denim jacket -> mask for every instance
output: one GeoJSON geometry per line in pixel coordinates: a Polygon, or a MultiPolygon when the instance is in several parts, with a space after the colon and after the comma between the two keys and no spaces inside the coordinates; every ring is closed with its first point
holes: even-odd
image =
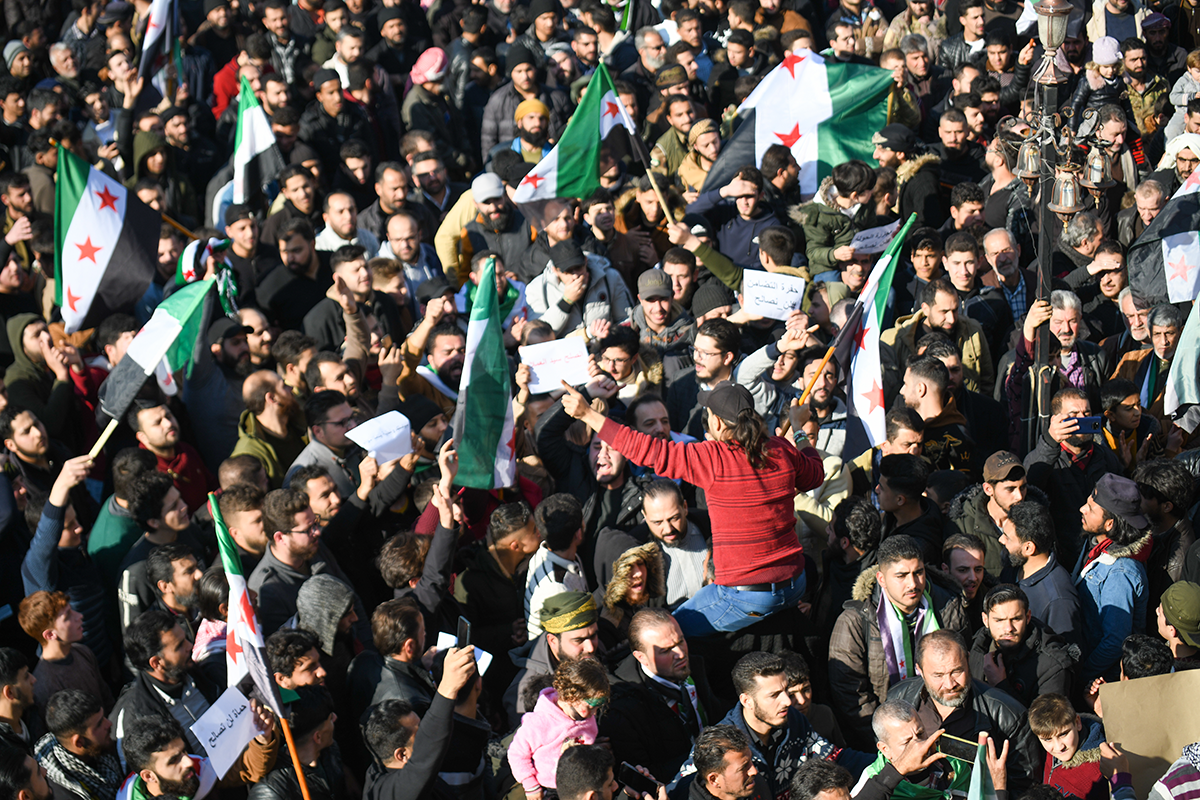
{"type": "Polygon", "coordinates": [[[1082,552],[1074,572],[1083,622],[1086,658],[1081,665],[1082,676],[1087,683],[1098,676],[1115,677],[1114,670],[1120,659],[1122,643],[1129,634],[1143,632],[1146,615],[1148,581],[1145,565],[1136,557],[1150,547],[1151,534],[1147,534],[1127,546],[1113,545],[1091,562],[1086,562],[1087,551],[1082,552]]]}

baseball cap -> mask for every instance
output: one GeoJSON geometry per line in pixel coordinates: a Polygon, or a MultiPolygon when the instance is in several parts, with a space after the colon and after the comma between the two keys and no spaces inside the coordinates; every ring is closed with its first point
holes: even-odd
{"type": "Polygon", "coordinates": [[[736,420],[741,411],[754,409],[754,400],[749,390],[744,386],[727,381],[722,381],[709,392],[701,392],[698,399],[700,404],[724,420],[736,420]]]}
{"type": "Polygon", "coordinates": [[[569,239],[551,246],[549,250],[550,260],[555,268],[560,271],[566,271],[586,265],[586,257],[580,246],[574,241],[569,239]]]}
{"type": "Polygon", "coordinates": [[[673,289],[671,277],[661,270],[652,268],[645,271],[637,279],[637,293],[640,298],[648,300],[665,298],[669,299],[673,298],[673,289]]]}
{"type": "Polygon", "coordinates": [[[1150,525],[1142,511],[1142,498],[1135,482],[1127,478],[1110,473],[1102,476],[1096,484],[1093,494],[1094,499],[1097,505],[1114,515],[1121,518],[1137,530],[1144,530],[1150,525]]]}
{"type": "Polygon", "coordinates": [[[1180,581],[1171,585],[1161,596],[1163,615],[1167,623],[1176,629],[1181,639],[1193,647],[1200,646],[1200,584],[1188,581],[1180,581]]]}
{"type": "Polygon", "coordinates": [[[986,461],[983,468],[984,481],[988,483],[995,483],[1007,480],[1016,480],[1025,475],[1024,465],[1017,455],[1008,451],[996,451],[986,461]]]}
{"type": "Polygon", "coordinates": [[[253,329],[227,316],[220,316],[209,325],[208,332],[208,340],[210,345],[220,343],[224,340],[233,336],[252,333],[253,329]]]}
{"type": "Polygon", "coordinates": [[[913,131],[903,124],[893,123],[886,126],[872,136],[872,144],[886,148],[894,151],[907,153],[912,151],[916,145],[916,139],[913,131]]]}
{"type": "Polygon", "coordinates": [[[475,201],[485,202],[505,195],[503,183],[498,175],[485,172],[476,177],[471,184],[472,195],[475,201]]]}
{"type": "Polygon", "coordinates": [[[659,89],[664,89],[688,83],[687,73],[684,68],[676,64],[670,64],[659,69],[655,76],[655,87],[659,89]]]}
{"type": "Polygon", "coordinates": [[[440,275],[436,275],[420,283],[417,289],[417,298],[420,303],[425,304],[436,298],[443,296],[448,292],[452,291],[452,288],[444,277],[440,275]]]}

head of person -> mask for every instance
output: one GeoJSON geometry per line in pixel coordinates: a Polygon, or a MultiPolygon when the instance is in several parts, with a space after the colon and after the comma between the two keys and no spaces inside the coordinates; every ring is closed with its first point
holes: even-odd
{"type": "Polygon", "coordinates": [[[392,699],[383,701],[372,708],[363,727],[364,740],[374,756],[388,769],[399,769],[404,767],[412,757],[414,740],[421,724],[421,719],[407,700],[392,699]]]}
{"type": "Polygon", "coordinates": [[[1142,417],[1142,410],[1140,402],[1140,389],[1132,380],[1117,378],[1104,383],[1101,389],[1100,406],[1106,425],[1115,432],[1127,433],[1139,430],[1142,417]]]}
{"type": "Polygon", "coordinates": [[[614,760],[610,749],[599,745],[573,745],[565,749],[559,758],[556,768],[556,788],[560,800],[612,800],[619,787],[614,777],[614,760]]]}
{"type": "Polygon", "coordinates": [[[1086,257],[1092,257],[1104,236],[1101,221],[1097,215],[1091,212],[1080,212],[1074,216],[1065,227],[1062,235],[1065,244],[1086,257]]]}
{"type": "Polygon", "coordinates": [[[158,532],[167,530],[182,531],[190,525],[190,518],[186,504],[169,475],[155,471],[148,471],[138,476],[133,485],[129,502],[129,509],[143,531],[158,532]]]}
{"type": "Polygon", "coordinates": [[[179,543],[158,545],[149,552],[146,563],[147,578],[167,607],[174,610],[189,611],[195,608],[197,600],[197,585],[203,573],[194,554],[189,546],[179,543]]]}
{"type": "Polygon", "coordinates": [[[921,454],[925,424],[920,415],[914,410],[905,406],[896,406],[885,415],[885,440],[880,446],[882,455],[904,454],[917,455],[921,454]]]}
{"type": "Polygon", "coordinates": [[[1167,200],[1163,186],[1157,181],[1150,178],[1141,182],[1134,191],[1137,213],[1143,225],[1149,225],[1161,211],[1167,200]]]}
{"type": "Polygon", "coordinates": [[[925,317],[925,322],[931,330],[941,330],[953,338],[957,336],[960,311],[959,296],[953,284],[944,278],[937,278],[927,282],[919,289],[921,310],[925,317]]]}
{"type": "Polygon", "coordinates": [[[1049,693],[1038,696],[1029,708],[1028,719],[1030,729],[1038,739],[1044,750],[1058,763],[1068,762],[1074,757],[1081,743],[1082,720],[1067,698],[1059,694],[1049,693]]]}
{"type": "Polygon", "coordinates": [[[1117,302],[1120,292],[1128,285],[1128,277],[1125,264],[1125,249],[1117,240],[1106,239],[1099,244],[1094,255],[1095,271],[1101,295],[1111,301],[1117,302]]]}
{"type": "Polygon", "coordinates": [[[732,377],[732,368],[740,350],[740,332],[737,326],[723,319],[711,319],[701,324],[697,329],[693,350],[697,378],[702,381],[713,383],[732,377]]]}
{"type": "Polygon", "coordinates": [[[922,677],[927,691],[932,699],[939,705],[952,708],[959,708],[966,702],[971,679],[966,646],[958,632],[947,628],[925,633],[917,643],[915,653],[916,666],[922,677]]]}
{"type": "Polygon", "coordinates": [[[697,287],[697,277],[698,267],[695,255],[681,247],[672,247],[664,254],[662,262],[662,271],[670,278],[673,300],[684,305],[691,299],[693,293],[697,287]]]}
{"type": "Polygon", "coordinates": [[[1122,643],[1122,650],[1120,662],[1120,675],[1122,680],[1133,680],[1146,677],[1171,674],[1176,670],[1175,659],[1169,646],[1164,642],[1153,636],[1138,633],[1129,635],[1122,643]]]}
{"type": "Polygon", "coordinates": [[[790,798],[794,800],[848,800],[855,781],[849,770],[838,764],[820,759],[809,759],[798,768],[792,778],[790,798]]]}
{"type": "Polygon", "coordinates": [[[772,458],[768,448],[769,436],[765,422],[755,409],[752,395],[744,386],[723,380],[711,390],[700,395],[700,403],[706,410],[708,435],[713,441],[723,442],[742,453],[751,467],[756,470],[767,468],[772,458]]]}
{"type": "Polygon", "coordinates": [[[191,654],[192,644],[174,614],[163,609],[153,608],[140,614],[125,630],[124,641],[126,655],[135,668],[165,683],[176,684],[182,681],[193,663],[191,654]]]}
{"type": "Polygon", "coordinates": [[[1144,299],[1134,294],[1132,288],[1128,286],[1118,294],[1118,305],[1131,337],[1137,342],[1142,343],[1149,342],[1150,336],[1148,321],[1150,307],[1144,299]]]}
{"type": "Polygon", "coordinates": [[[297,273],[306,273],[313,265],[316,251],[315,236],[311,222],[306,218],[299,217],[289,221],[280,229],[276,243],[281,261],[290,270],[297,273]]]}
{"type": "Polygon", "coordinates": [[[993,642],[1000,651],[1013,651],[1024,641],[1028,634],[1031,617],[1028,598],[1022,589],[1012,584],[1002,584],[991,589],[983,600],[983,623],[987,627],[993,642]]]}
{"type": "Polygon", "coordinates": [[[1008,451],[997,451],[986,460],[983,472],[983,491],[1000,510],[1006,513],[1014,505],[1024,500],[1028,492],[1028,483],[1026,473],[1021,460],[1017,455],[1008,451]]]}
{"type": "Polygon", "coordinates": [[[52,642],[68,646],[83,640],[83,616],[70,605],[66,594],[62,592],[39,591],[24,597],[19,606],[18,621],[22,629],[42,647],[52,642]]]}
{"type": "Polygon", "coordinates": [[[57,741],[72,754],[81,758],[86,762],[113,751],[116,745],[111,735],[112,722],[105,716],[100,697],[75,689],[67,689],[54,693],[46,702],[45,717],[47,728],[57,741]]]}
{"type": "Polygon", "coordinates": [[[506,230],[511,222],[513,211],[501,178],[493,173],[483,173],[474,179],[471,187],[473,199],[477,209],[488,227],[495,231],[506,230]]]}
{"type": "Polygon", "coordinates": [[[638,299],[647,326],[654,330],[661,330],[670,324],[673,317],[678,316],[679,309],[674,299],[673,281],[667,273],[660,269],[651,269],[643,272],[637,279],[638,299]]]}
{"type": "Polygon", "coordinates": [[[426,348],[427,361],[442,380],[452,387],[457,387],[462,376],[465,354],[465,339],[460,329],[453,323],[441,322],[431,331],[426,348]]]}
{"type": "MultiPolygon", "coordinates": [[[[943,264],[950,282],[957,291],[964,292],[972,291],[975,287],[979,263],[977,243],[973,235],[961,230],[949,236],[946,242],[943,264]]],[[[967,219],[970,223],[974,221],[971,201],[964,200],[964,213],[955,219],[967,219]]],[[[959,184],[954,191],[960,190],[964,186],[979,188],[973,184],[959,184]]],[[[954,207],[950,213],[954,216],[954,207]]],[[[979,204],[980,211],[983,204],[979,204]]]]}
{"type": "Polygon", "coordinates": [[[910,158],[917,151],[917,140],[911,129],[899,123],[891,123],[873,135],[872,140],[874,147],[873,157],[880,166],[898,168],[902,163],[910,158]]]}
{"type": "Polygon", "coordinates": [[[697,774],[696,780],[703,781],[704,788],[717,800],[740,800],[753,794],[758,771],[752,759],[749,739],[739,728],[732,725],[712,725],[705,728],[696,739],[692,755],[697,774]]]}
{"type": "MultiPolygon", "coordinates": [[[[357,426],[355,415],[346,396],[332,388],[312,393],[305,404],[305,416],[309,429],[311,440],[319,442],[337,453],[341,453],[352,444],[345,434],[357,426]]],[[[310,362],[310,370],[314,362],[310,362]]]]}
{"type": "Polygon", "coordinates": [[[421,578],[430,543],[430,537],[408,532],[401,532],[389,538],[384,544],[376,560],[376,564],[385,583],[390,587],[397,590],[414,588],[421,578]]]}
{"type": "Polygon", "coordinates": [[[923,355],[910,360],[906,366],[903,383],[900,393],[906,406],[923,414],[929,413],[934,414],[940,413],[943,404],[949,399],[951,388],[949,371],[943,362],[932,355],[923,355]]]}
{"type": "Polygon", "coordinates": [[[652,536],[665,547],[676,547],[681,546],[689,531],[688,507],[681,490],[673,481],[665,479],[657,479],[645,488],[643,494],[643,511],[646,522],[652,536]]]}
{"type": "Polygon", "coordinates": [[[263,502],[263,518],[264,530],[268,535],[272,552],[283,554],[290,560],[307,562],[317,554],[321,529],[306,492],[294,488],[273,490],[266,495],[263,502]]]}
{"type": "Polygon", "coordinates": [[[180,433],[178,423],[166,404],[142,400],[136,400],[127,415],[126,421],[134,432],[137,440],[144,448],[156,453],[173,453],[179,442],[180,433]]]}
{"type": "Polygon", "coordinates": [[[904,454],[885,455],[880,461],[879,472],[879,480],[875,490],[880,506],[884,511],[893,513],[919,505],[927,486],[930,470],[927,462],[919,456],[904,454]]]}
{"type": "Polygon", "coordinates": [[[886,537],[879,545],[877,552],[876,581],[892,604],[904,613],[911,613],[919,606],[925,591],[926,577],[923,553],[920,545],[911,537],[903,534],[886,537]]]}
{"type": "Polygon", "coordinates": [[[129,720],[124,726],[125,730],[121,745],[127,768],[141,779],[149,796],[172,795],[180,797],[193,797],[200,786],[200,777],[188,752],[183,730],[173,718],[158,713],[129,720]]]}
{"type": "Polygon", "coordinates": [[[523,500],[501,505],[494,510],[489,518],[487,537],[488,543],[498,551],[510,552],[522,558],[530,555],[536,551],[541,542],[541,537],[538,531],[530,508],[523,500]]]}
{"type": "Polygon", "coordinates": [[[3,435],[6,449],[15,456],[27,462],[35,462],[45,457],[49,448],[50,440],[44,425],[32,411],[25,410],[13,405],[8,405],[0,414],[0,435],[3,435]]]}
{"type": "Polygon", "coordinates": [[[11,647],[0,647],[0,696],[15,712],[18,717],[27,709],[34,705],[33,689],[37,681],[29,667],[29,662],[23,653],[11,647]]]}
{"type": "Polygon", "coordinates": [[[969,602],[973,601],[983,583],[985,548],[981,539],[973,534],[958,533],[947,537],[943,545],[943,555],[942,570],[951,577],[959,587],[964,598],[969,602]]]}
{"type": "Polygon", "coordinates": [[[1172,459],[1159,458],[1141,461],[1137,464],[1131,477],[1137,484],[1142,500],[1142,511],[1156,531],[1163,531],[1176,524],[1179,519],[1185,516],[1192,503],[1194,491],[1192,475],[1183,463],[1172,459]]]}
{"type": "Polygon", "coordinates": [[[629,632],[630,647],[635,659],[648,674],[676,684],[682,683],[691,675],[688,645],[679,625],[667,609],[643,608],[635,613],[630,623],[629,632]]]}
{"type": "Polygon", "coordinates": [[[598,636],[598,610],[592,594],[585,592],[564,592],[546,599],[542,607],[541,624],[544,631],[548,648],[556,663],[584,658],[593,659],[598,658],[599,641],[598,636]]]}
{"type": "MultiPolygon", "coordinates": [[[[890,762],[895,762],[910,742],[924,738],[926,732],[914,706],[907,701],[894,698],[882,703],[872,715],[872,729],[879,752],[890,762]]],[[[909,782],[920,783],[927,775],[927,769],[906,777],[909,782]]]]}
{"type": "Polygon", "coordinates": [[[1200,646],[1200,584],[1188,581],[1177,581],[1164,592],[1156,609],[1157,625],[1158,632],[1167,642],[1194,647],[1200,646]]]}
{"type": "Polygon", "coordinates": [[[282,688],[295,691],[298,687],[323,685],[326,674],[320,659],[320,640],[315,634],[303,629],[291,628],[277,631],[269,636],[264,643],[268,666],[277,684],[282,688]]]}
{"type": "Polygon", "coordinates": [[[587,719],[595,715],[597,711],[607,704],[610,693],[610,686],[606,669],[598,660],[586,658],[559,662],[554,671],[552,683],[558,704],[569,717],[576,721],[587,719]]]}
{"type": "Polygon", "coordinates": [[[1110,473],[1101,477],[1090,496],[1080,510],[1082,525],[1082,534],[1090,540],[1104,538],[1111,540],[1116,547],[1128,547],[1147,535],[1150,524],[1142,509],[1143,503],[1137,483],[1127,478],[1110,473]]]}
{"type": "Polygon", "coordinates": [[[791,696],[788,692],[788,678],[783,661],[778,655],[761,652],[752,652],[739,659],[732,670],[732,680],[745,716],[748,722],[752,719],[772,729],[780,727],[786,723],[789,708],[793,705],[791,696]]]}
{"type": "Polygon", "coordinates": [[[1081,337],[1081,328],[1083,324],[1083,312],[1081,299],[1074,292],[1067,290],[1054,290],[1051,294],[1050,302],[1052,311],[1049,325],[1051,333],[1056,337],[1064,354],[1072,350],[1081,337]]]}
{"type": "Polygon", "coordinates": [[[844,558],[848,552],[856,553],[855,558],[876,549],[879,545],[881,533],[881,522],[879,514],[867,498],[855,496],[850,496],[839,502],[833,511],[832,519],[826,528],[827,547],[834,556],[844,558]]]}
{"type": "Polygon", "coordinates": [[[298,696],[291,704],[291,725],[297,748],[311,745],[318,754],[334,744],[334,727],[337,717],[333,695],[322,685],[299,686],[295,691],[298,696]]]}
{"type": "Polygon", "coordinates": [[[1157,358],[1170,361],[1174,356],[1183,326],[1183,315],[1176,306],[1169,304],[1161,304],[1152,309],[1147,318],[1147,324],[1150,334],[1150,343],[1157,358]]]}

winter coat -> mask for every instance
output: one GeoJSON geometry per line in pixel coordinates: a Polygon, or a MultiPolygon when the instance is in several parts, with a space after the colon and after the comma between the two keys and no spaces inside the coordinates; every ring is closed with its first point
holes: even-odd
{"type": "Polygon", "coordinates": [[[561,336],[567,335],[581,328],[586,329],[594,321],[604,319],[615,326],[628,318],[633,302],[625,282],[617,271],[612,269],[608,259],[586,253],[589,282],[583,298],[578,302],[567,306],[563,293],[563,284],[549,266],[529,283],[526,289],[526,299],[535,319],[543,319],[561,336]]]}
{"type": "Polygon", "coordinates": [[[1050,501],[1050,509],[1057,538],[1057,550],[1061,564],[1074,564],[1082,543],[1079,508],[1085,504],[1100,477],[1107,473],[1121,474],[1122,470],[1116,456],[1106,447],[1094,444],[1091,459],[1083,470],[1073,464],[1069,453],[1046,435],[1042,435],[1034,450],[1025,457],[1024,464],[1029,484],[1045,492],[1050,501]]]}
{"type": "Polygon", "coordinates": [[[714,228],[719,250],[736,264],[744,269],[760,269],[758,237],[767,228],[778,226],[782,223],[771,211],[767,204],[761,201],[750,219],[743,218],[738,211],[734,200],[720,196],[720,189],[703,192],[696,200],[687,206],[687,214],[702,214],[714,228]]]}
{"type": "Polygon", "coordinates": [[[461,229],[459,237],[459,261],[457,273],[464,281],[470,270],[469,265],[474,253],[489,250],[497,251],[505,267],[516,274],[526,285],[527,297],[529,280],[537,275],[529,274],[526,257],[535,237],[532,227],[519,211],[514,209],[510,224],[503,230],[495,230],[485,223],[481,214],[477,214],[461,229]]]}
{"type": "MultiPolygon", "coordinates": [[[[1009,565],[1007,551],[999,542],[1000,531],[992,520],[987,508],[990,497],[984,492],[982,484],[973,484],[953,498],[947,511],[947,517],[962,533],[976,536],[985,544],[984,568],[986,572],[995,578],[1000,578],[1001,570],[1009,565]]],[[[1050,502],[1039,488],[1030,486],[1033,499],[1048,507],[1050,502]]]]}
{"type": "Polygon", "coordinates": [[[965,40],[964,33],[960,32],[942,41],[937,51],[937,63],[952,72],[957,70],[960,65],[972,60],[972,53],[969,45],[965,40]]]}
{"type": "Polygon", "coordinates": [[[936,154],[928,153],[905,161],[897,170],[897,205],[894,209],[903,222],[913,213],[917,214],[917,226],[934,225],[948,216],[940,194],[940,159],[936,154]]]}
{"type": "Polygon", "coordinates": [[[77,396],[85,394],[90,386],[88,374],[78,375],[72,369],[68,381],[59,381],[46,365],[34,362],[28,356],[22,343],[23,332],[29,325],[43,321],[39,315],[31,313],[16,314],[6,321],[6,331],[14,361],[6,370],[4,380],[9,400],[12,405],[31,412],[45,427],[50,438],[61,441],[75,452],[82,448],[82,429],[77,396]]]}
{"type": "Polygon", "coordinates": [[[450,746],[453,727],[453,701],[439,694],[434,697],[429,710],[422,718],[421,724],[413,741],[412,756],[402,769],[388,769],[375,762],[368,769],[364,783],[363,800],[429,800],[433,795],[432,788],[437,778],[437,774],[450,746]]]}
{"type": "Polygon", "coordinates": [[[661,608],[666,606],[665,572],[661,549],[656,541],[628,549],[614,561],[612,577],[603,591],[599,620],[600,634],[611,649],[628,639],[628,630],[633,615],[642,608],[661,608]],[[634,566],[640,562],[647,568],[646,582],[648,595],[647,602],[635,607],[626,599],[634,566]]]}
{"type": "MultiPolygon", "coordinates": [[[[261,462],[272,488],[282,488],[285,471],[290,465],[281,462],[273,444],[259,434],[259,421],[248,409],[243,411],[239,419],[239,427],[238,440],[231,455],[252,455],[261,462]]],[[[288,418],[289,437],[296,436],[307,445],[308,437],[299,420],[288,418]]]]}
{"type": "Polygon", "coordinates": [[[164,212],[170,214],[186,227],[193,228],[203,219],[195,190],[188,179],[179,171],[165,135],[152,131],[139,131],[134,135],[132,175],[125,183],[125,187],[132,190],[142,178],[151,178],[163,188],[166,205],[164,212]],[[161,148],[165,154],[166,166],[162,174],[156,175],[147,171],[146,160],[150,153],[161,148]]]}
{"type": "MultiPolygon", "coordinates": [[[[316,768],[305,765],[304,774],[310,800],[345,800],[344,782],[342,761],[337,743],[321,751],[316,768]]],[[[278,759],[277,766],[267,776],[250,787],[248,800],[299,800],[303,797],[294,765],[289,758],[278,759]]]]}
{"type": "MultiPolygon", "coordinates": [[[[1105,0],[1093,0],[1090,18],[1086,27],[1086,37],[1089,41],[1094,42],[1107,35],[1106,25],[1105,0]]],[[[1140,0],[1130,0],[1130,11],[1134,16],[1136,27],[1136,36],[1140,38],[1143,36],[1142,25],[1146,17],[1151,13],[1151,9],[1140,0]]]]}
{"type": "MultiPolygon", "coordinates": [[[[515,114],[517,107],[524,99],[510,81],[493,92],[483,111],[480,151],[485,155],[498,143],[516,138],[517,133],[515,114]]],[[[537,86],[537,98],[550,109],[549,128],[549,140],[558,141],[571,115],[571,109],[568,95],[563,91],[542,86],[537,86]]]]}
{"type": "Polygon", "coordinates": [[[499,564],[484,543],[480,543],[465,555],[465,569],[459,572],[454,586],[454,596],[472,623],[472,642],[486,652],[500,654],[512,648],[513,623],[524,618],[524,592],[526,573],[523,568],[511,576],[505,575],[499,564]]]}
{"type": "Polygon", "coordinates": [[[350,711],[355,720],[363,723],[369,709],[386,700],[404,700],[411,704],[417,714],[423,717],[435,697],[436,687],[429,673],[420,662],[402,662],[388,655],[366,651],[354,657],[346,674],[346,683],[349,689],[350,711]]]}
{"type": "Polygon", "coordinates": [[[1152,535],[1148,533],[1128,545],[1119,545],[1113,542],[1101,555],[1086,563],[1087,553],[1082,551],[1074,573],[1079,595],[1085,639],[1085,658],[1081,663],[1080,672],[1085,685],[1097,677],[1116,678],[1124,641],[1131,633],[1140,633],[1145,630],[1148,584],[1144,560],[1148,558],[1152,547],[1152,535]]]}
{"type": "MultiPolygon", "coordinates": [[[[1070,107],[1073,113],[1071,120],[1072,128],[1077,131],[1083,119],[1084,111],[1088,109],[1099,109],[1102,105],[1115,104],[1127,109],[1127,119],[1133,119],[1133,114],[1125,98],[1126,86],[1123,78],[1119,72],[1109,79],[1103,77],[1089,65],[1081,77],[1070,102],[1070,107]]],[[[1101,10],[1102,18],[1105,12],[1101,10]]]]}
{"type": "MultiPolygon", "coordinates": [[[[990,395],[994,383],[995,375],[992,356],[981,326],[978,322],[967,317],[959,317],[956,329],[956,343],[961,354],[963,370],[963,385],[969,390],[990,395]]],[[[893,397],[898,392],[907,362],[916,355],[916,341],[923,332],[925,313],[919,310],[914,314],[898,319],[896,326],[882,333],[880,352],[886,383],[895,385],[885,388],[885,397],[893,397]]]]}
{"type": "MultiPolygon", "coordinates": [[[[876,611],[882,590],[877,584],[875,568],[866,568],[860,573],[853,586],[850,600],[846,602],[834,626],[829,645],[829,678],[832,704],[840,719],[848,744],[868,751],[875,740],[871,727],[873,711],[888,697],[890,683],[876,611]]],[[[969,622],[950,602],[960,593],[957,587],[948,583],[943,587],[939,573],[927,571],[928,584],[933,609],[941,626],[965,634],[969,628],[969,622]]]]}
{"type": "Polygon", "coordinates": [[[533,711],[522,716],[521,724],[508,748],[508,759],[514,778],[525,788],[526,794],[537,791],[542,787],[552,788],[556,786],[556,768],[565,741],[574,740],[580,744],[591,744],[596,740],[598,725],[595,713],[583,720],[575,720],[564,713],[557,703],[559,694],[551,687],[542,690],[533,711]]]}
{"type": "Polygon", "coordinates": [[[336,117],[331,117],[318,100],[313,100],[304,111],[299,122],[299,138],[313,148],[321,158],[323,170],[329,175],[334,174],[340,161],[339,153],[342,145],[350,139],[357,139],[372,147],[375,138],[368,120],[354,103],[344,100],[336,117]]]}
{"type": "MultiPolygon", "coordinates": [[[[1017,647],[999,649],[1006,674],[1006,678],[993,687],[1005,692],[1027,707],[1040,695],[1050,693],[1071,696],[1072,680],[1075,664],[1080,654],[1078,647],[1067,642],[1036,619],[1031,619],[1024,639],[1017,647]]],[[[971,674],[981,679],[984,675],[984,660],[998,649],[985,625],[976,634],[971,644],[969,659],[971,674]]]]}
{"type": "Polygon", "coordinates": [[[436,96],[427,91],[423,86],[414,85],[404,98],[400,114],[407,131],[422,130],[432,134],[441,145],[443,155],[447,160],[462,169],[468,169],[473,160],[468,154],[471,146],[467,139],[467,127],[458,109],[450,100],[446,93],[436,96]]]}
{"type": "Polygon", "coordinates": [[[1100,768],[1100,746],[1106,739],[1102,721],[1089,714],[1080,714],[1082,726],[1078,747],[1072,758],[1065,762],[1060,762],[1049,753],[1045,754],[1042,782],[1058,790],[1064,798],[1071,800],[1109,800],[1109,785],[1100,768]]]}
{"type": "Polygon", "coordinates": [[[883,516],[882,539],[903,534],[911,537],[922,547],[926,564],[930,569],[934,565],[940,564],[942,560],[942,545],[948,534],[953,533],[953,528],[942,514],[938,505],[928,498],[920,497],[919,501],[921,513],[915,520],[899,525],[892,513],[886,511],[883,516]]]}
{"type": "Polygon", "coordinates": [[[813,273],[835,269],[837,264],[832,252],[839,247],[849,245],[857,233],[875,226],[876,222],[874,206],[870,203],[861,204],[853,216],[847,215],[835,202],[837,192],[830,177],[826,177],[821,183],[814,200],[801,208],[798,215],[803,228],[809,269],[813,273]]]}

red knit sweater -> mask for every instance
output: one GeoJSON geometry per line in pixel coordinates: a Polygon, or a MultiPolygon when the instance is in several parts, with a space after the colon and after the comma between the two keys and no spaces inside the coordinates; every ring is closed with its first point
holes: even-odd
{"type": "Polygon", "coordinates": [[[824,478],[823,464],[814,448],[798,451],[783,438],[772,437],[769,444],[770,467],[754,471],[742,450],[730,444],[709,441],[683,444],[660,440],[607,420],[599,431],[600,438],[636,464],[651,467],[658,476],[686,481],[704,490],[713,531],[713,558],[717,584],[730,586],[789,581],[802,571],[802,550],[795,531],[794,495],[799,491],[807,491],[820,486],[824,478]]]}

